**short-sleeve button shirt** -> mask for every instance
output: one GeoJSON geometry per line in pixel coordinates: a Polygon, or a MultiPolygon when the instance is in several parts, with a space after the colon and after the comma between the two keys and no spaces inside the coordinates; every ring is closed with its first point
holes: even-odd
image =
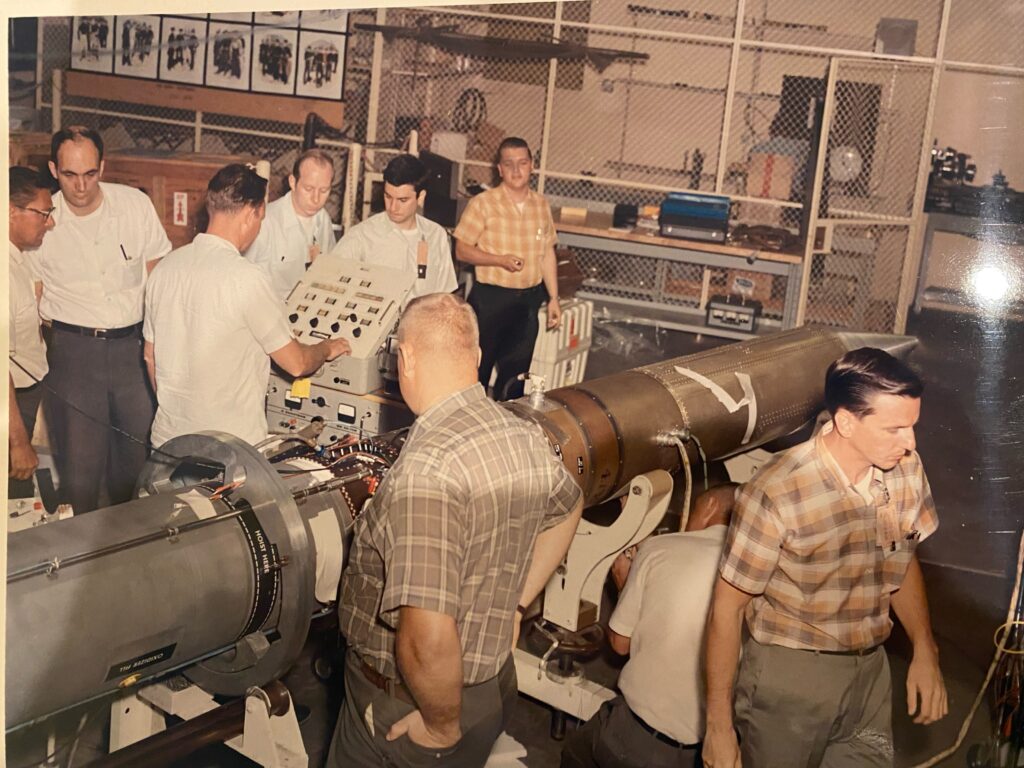
{"type": "Polygon", "coordinates": [[[556,243],[556,234],[549,204],[542,195],[528,189],[525,202],[521,208],[511,199],[503,184],[471,198],[454,232],[454,238],[493,254],[505,254],[519,256],[524,262],[520,272],[511,272],[500,267],[476,267],[476,280],[482,283],[515,289],[532,288],[542,281],[541,265],[544,255],[556,243]]]}
{"type": "Polygon", "coordinates": [[[719,574],[735,587],[754,596],[746,612],[748,628],[757,642],[803,649],[830,650],[866,649],[885,641],[891,629],[890,595],[900,587],[917,544],[937,530],[938,520],[928,482],[918,453],[910,452],[890,471],[875,470],[867,490],[874,503],[868,503],[844,477],[822,441],[830,423],[814,438],[775,457],[739,492],[719,574]],[[879,545],[877,509],[891,503],[898,514],[899,536],[890,546],[879,545]]]}
{"type": "Polygon", "coordinates": [[[475,384],[432,406],[416,420],[399,458],[356,523],[350,562],[343,576],[340,615],[342,631],[357,654],[387,677],[396,678],[395,637],[401,606],[421,608],[454,617],[462,646],[464,684],[479,683],[496,675],[510,651],[515,610],[528,569],[536,534],[568,517],[581,497],[581,490],[552,451],[538,427],[516,417],[486,397],[481,385],[475,384]]]}

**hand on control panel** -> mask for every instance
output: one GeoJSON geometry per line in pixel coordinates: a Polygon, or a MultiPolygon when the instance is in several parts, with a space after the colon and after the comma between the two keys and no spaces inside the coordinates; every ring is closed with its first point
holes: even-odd
{"type": "Polygon", "coordinates": [[[338,337],[322,342],[327,345],[327,361],[331,361],[340,356],[351,354],[351,347],[347,339],[338,337]]]}

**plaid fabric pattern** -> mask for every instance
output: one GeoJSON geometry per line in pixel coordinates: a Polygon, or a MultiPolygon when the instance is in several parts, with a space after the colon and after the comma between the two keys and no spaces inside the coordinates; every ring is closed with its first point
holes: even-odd
{"type": "Polygon", "coordinates": [[[476,267],[476,278],[478,282],[514,289],[531,288],[542,281],[541,265],[543,255],[554,246],[556,239],[555,229],[549,205],[543,196],[531,190],[527,190],[527,198],[521,212],[509,196],[502,184],[471,198],[454,232],[454,238],[493,254],[510,254],[522,257],[524,265],[520,272],[511,272],[500,267],[476,267]]]}
{"type": "Polygon", "coordinates": [[[938,521],[928,482],[917,452],[909,454],[893,469],[883,472],[876,468],[869,487],[874,503],[869,505],[846,481],[822,441],[825,429],[818,436],[775,457],[740,491],[720,567],[720,575],[734,587],[754,595],[745,616],[752,636],[759,643],[814,650],[851,650],[869,648],[886,640],[891,629],[890,595],[900,587],[917,544],[937,529],[938,521]],[[899,514],[900,538],[891,548],[878,544],[876,510],[889,499],[899,514]]]}
{"type": "Polygon", "coordinates": [[[350,561],[343,576],[340,613],[341,629],[356,652],[385,676],[396,679],[395,636],[401,606],[417,607],[455,617],[463,651],[464,684],[474,684],[494,677],[510,652],[515,609],[523,586],[537,534],[561,521],[572,512],[582,493],[538,429],[489,400],[478,383],[433,406],[416,421],[399,458],[356,523],[350,561]]]}

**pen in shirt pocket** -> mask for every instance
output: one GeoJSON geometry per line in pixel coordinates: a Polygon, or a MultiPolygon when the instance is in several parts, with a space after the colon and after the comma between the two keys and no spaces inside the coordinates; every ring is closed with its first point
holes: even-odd
{"type": "Polygon", "coordinates": [[[121,251],[123,257],[126,262],[132,261],[131,260],[131,259],[126,252],[124,247],[123,244],[119,244],[119,247],[121,251]]]}

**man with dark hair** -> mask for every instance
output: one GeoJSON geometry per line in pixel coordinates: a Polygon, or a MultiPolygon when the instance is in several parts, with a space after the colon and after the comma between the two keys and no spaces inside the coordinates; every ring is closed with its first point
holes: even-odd
{"type": "Polygon", "coordinates": [[[41,382],[45,379],[48,369],[45,346],[41,335],[37,300],[25,253],[37,249],[41,244],[47,231],[53,228],[53,206],[49,188],[35,168],[16,166],[9,168],[9,384],[9,477],[8,498],[34,497],[32,475],[38,464],[38,457],[31,442],[42,393],[41,382]]]}
{"type": "Polygon", "coordinates": [[[53,198],[55,228],[46,234],[41,247],[30,255],[33,277],[41,285],[40,314],[44,324],[50,373],[43,403],[55,454],[62,500],[72,505],[76,514],[97,509],[102,495],[112,505],[129,500],[146,457],[146,439],[155,408],[140,353],[144,288],[149,271],[172,248],[149,196],[131,187],[103,182],[103,140],[97,132],[81,126],[70,126],[53,134],[49,169],[61,188],[53,198]]]}
{"type": "Polygon", "coordinates": [[[268,431],[264,405],[271,359],[286,372],[297,377],[314,372],[325,362],[350,351],[348,342],[340,337],[305,346],[292,337],[282,301],[274,294],[264,271],[242,259],[241,252],[255,240],[264,216],[266,181],[247,165],[233,164],[220,169],[209,182],[207,193],[208,229],[190,244],[172,252],[154,272],[146,291],[145,360],[159,403],[151,434],[155,447],[176,436],[204,430],[221,430],[254,444],[266,438],[268,431]]]}
{"type": "Polygon", "coordinates": [[[383,173],[385,210],[350,228],[339,242],[331,255],[414,273],[416,277],[409,299],[433,293],[451,293],[457,288],[457,282],[447,232],[439,225],[418,214],[424,202],[426,193],[427,169],[419,159],[409,154],[402,154],[390,160],[383,173]]]}
{"type": "Polygon", "coordinates": [[[333,158],[325,150],[313,148],[299,155],[288,178],[289,192],[267,205],[265,220],[257,238],[244,253],[245,257],[262,268],[268,275],[274,290],[282,300],[286,299],[302,277],[308,265],[312,263],[320,253],[330,251],[336,242],[330,217],[325,207],[330,194],[334,173],[333,158]]]}
{"type": "Polygon", "coordinates": [[[922,574],[915,552],[918,543],[936,530],[938,523],[929,485],[915,447],[914,427],[919,417],[923,384],[912,370],[880,349],[864,348],[849,352],[828,368],[824,392],[831,419],[814,438],[774,457],[741,489],[716,584],[706,644],[707,722],[703,756],[706,767],[752,766],[892,766],[891,678],[883,645],[891,630],[890,605],[914,646],[907,678],[908,713],[916,723],[931,723],[947,714],[947,701],[930,624],[922,574]],[[741,628],[745,613],[749,633],[740,662],[741,628]]]}
{"type": "Polygon", "coordinates": [[[475,283],[469,298],[480,323],[482,356],[478,380],[487,388],[495,366],[498,370],[493,391],[495,399],[517,398],[523,394],[524,384],[516,376],[528,372],[539,327],[538,311],[547,300],[547,329],[558,328],[561,315],[558,295],[557,264],[554,248],[556,236],[549,205],[543,196],[531,190],[529,184],[534,162],[528,145],[522,138],[508,137],[498,147],[497,168],[501,184],[470,199],[455,231],[456,257],[461,261],[475,266],[475,283]]]}
{"type": "Polygon", "coordinates": [[[561,759],[562,768],[691,768],[695,763],[704,729],[703,685],[701,678],[701,655],[707,613],[717,575],[717,569],[734,503],[736,483],[725,483],[698,495],[682,532],[652,536],[620,554],[612,564],[611,575],[620,595],[608,625],[609,643],[615,652],[630,657],[619,677],[620,696],[602,706],[600,711],[566,740],[561,759]]]}
{"type": "Polygon", "coordinates": [[[483,766],[514,705],[517,689],[511,650],[519,609],[537,596],[568,549],[582,510],[582,492],[537,427],[489,401],[476,379],[479,354],[477,321],[465,300],[440,292],[412,300],[404,313],[398,330],[399,382],[403,397],[417,417],[397,462],[356,522],[350,560],[343,575],[339,622],[349,644],[345,678],[346,694],[327,764],[347,767],[436,764],[452,768],[483,766]]]}

